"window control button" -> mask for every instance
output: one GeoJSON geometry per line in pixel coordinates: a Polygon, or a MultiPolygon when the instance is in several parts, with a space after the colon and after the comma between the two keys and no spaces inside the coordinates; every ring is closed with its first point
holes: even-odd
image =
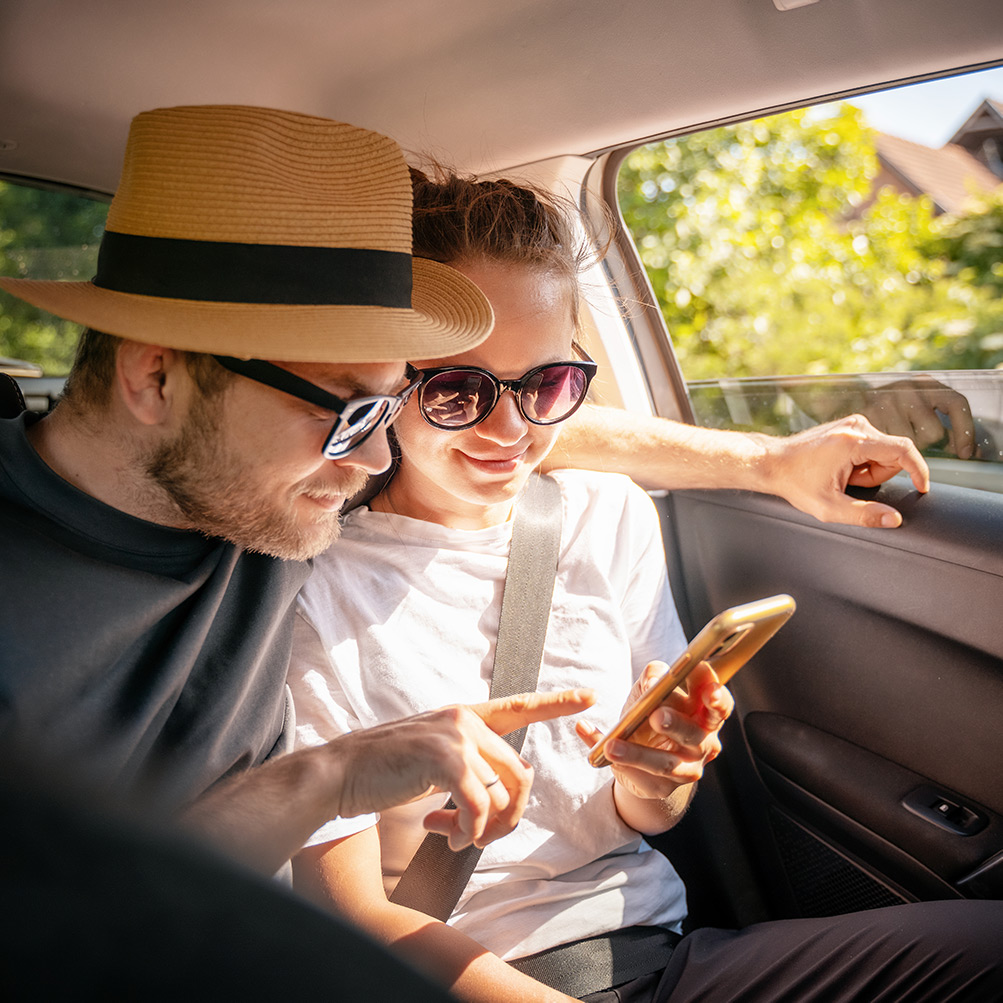
{"type": "Polygon", "coordinates": [[[913,790],[903,799],[902,804],[911,812],[939,827],[955,834],[965,836],[980,832],[988,823],[988,818],[977,810],[964,805],[932,787],[924,785],[913,790]]]}

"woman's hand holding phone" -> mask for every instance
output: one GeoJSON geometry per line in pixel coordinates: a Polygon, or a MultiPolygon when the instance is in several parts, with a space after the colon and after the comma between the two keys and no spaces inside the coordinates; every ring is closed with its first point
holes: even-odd
{"type": "MultiPolygon", "coordinates": [[[[702,775],[704,766],[721,752],[719,730],[733,710],[734,702],[728,689],[719,683],[714,672],[705,661],[689,673],[685,689],[676,688],[647,717],[628,739],[617,739],[607,744],[605,751],[616,781],[623,791],[638,799],[663,801],[683,786],[695,783],[702,775]]],[[[624,708],[629,707],[663,675],[668,667],[660,661],[648,665],[630,692],[624,708]]],[[[588,722],[581,721],[576,725],[578,734],[591,749],[603,734],[588,722]]]]}
{"type": "Polygon", "coordinates": [[[793,614],[796,604],[790,596],[782,594],[727,609],[710,620],[670,667],[660,662],[650,662],[633,687],[619,721],[605,735],[584,721],[577,726],[578,734],[589,747],[588,760],[596,768],[611,766],[615,777],[613,796],[621,818],[629,825],[646,835],[666,830],[678,820],[703,769],[722,750],[717,733],[734,708],[734,701],[722,682],[727,682],[793,614]]]}

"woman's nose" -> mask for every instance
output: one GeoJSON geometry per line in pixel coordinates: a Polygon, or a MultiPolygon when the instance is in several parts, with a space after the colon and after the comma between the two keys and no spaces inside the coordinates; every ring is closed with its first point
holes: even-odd
{"type": "Polygon", "coordinates": [[[511,391],[504,390],[491,412],[484,420],[474,427],[480,436],[503,445],[509,445],[519,441],[526,435],[529,426],[518,405],[515,394],[511,391]]]}

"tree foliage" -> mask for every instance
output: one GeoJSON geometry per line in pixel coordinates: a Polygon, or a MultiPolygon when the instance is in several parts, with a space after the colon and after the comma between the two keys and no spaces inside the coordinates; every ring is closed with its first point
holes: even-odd
{"type": "Polygon", "coordinates": [[[936,231],[927,249],[931,255],[946,259],[948,273],[970,284],[991,287],[998,296],[1003,296],[1003,186],[993,193],[973,195],[968,212],[958,217],[945,217],[936,231]]]}
{"type": "MultiPolygon", "coordinates": [[[[872,135],[854,107],[845,104],[796,111],[647,146],[630,155],[620,173],[620,206],[637,242],[688,379],[920,369],[1003,367],[1003,193],[976,198],[965,215],[935,217],[929,199],[903,196],[887,188],[871,195],[878,167],[872,135]]],[[[108,205],[73,195],[0,182],[0,275],[85,279],[92,275],[108,205]]],[[[0,292],[0,353],[41,363],[53,376],[67,372],[80,328],[0,292]]]]}
{"type": "Polygon", "coordinates": [[[620,204],[633,233],[688,379],[923,369],[984,368],[1003,364],[1003,268],[999,246],[1003,229],[1003,198],[984,199],[962,218],[935,217],[929,199],[904,196],[887,187],[872,195],[878,164],[872,136],[856,108],[845,104],[793,112],[646,146],[632,153],[620,171],[620,204]]]}
{"type": "MultiPolygon", "coordinates": [[[[108,207],[106,203],[86,199],[76,195],[0,182],[0,274],[21,277],[64,279],[90,279],[95,271],[97,251],[108,207]]],[[[80,332],[80,326],[42,311],[0,290],[0,355],[28,360],[42,365],[48,375],[65,375],[69,368],[80,332]]]]}

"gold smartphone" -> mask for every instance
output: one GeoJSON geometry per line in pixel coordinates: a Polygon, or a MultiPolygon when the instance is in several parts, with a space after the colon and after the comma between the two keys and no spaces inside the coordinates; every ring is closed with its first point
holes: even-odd
{"type": "Polygon", "coordinates": [[[607,742],[613,739],[624,739],[633,734],[659,704],[663,702],[675,688],[679,686],[697,665],[706,660],[713,669],[723,685],[772,637],[794,612],[796,606],[792,597],[782,594],[727,609],[713,618],[689,644],[687,648],[656,683],[626,710],[620,720],[589,752],[589,762],[597,768],[609,765],[603,751],[607,742]]]}

